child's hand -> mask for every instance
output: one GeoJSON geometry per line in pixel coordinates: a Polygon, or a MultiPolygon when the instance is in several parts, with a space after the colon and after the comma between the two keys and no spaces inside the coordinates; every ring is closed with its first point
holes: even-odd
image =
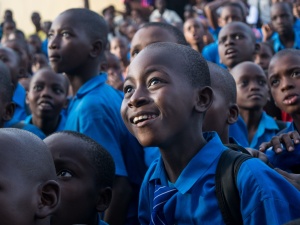
{"type": "Polygon", "coordinates": [[[252,156],[255,158],[258,158],[259,159],[269,166],[269,167],[274,168],[272,164],[269,161],[265,153],[259,151],[255,149],[247,148],[246,149],[251,155],[252,156]]]}
{"type": "Polygon", "coordinates": [[[278,168],[275,168],[276,171],[280,174],[295,187],[300,191],[300,174],[295,174],[286,172],[278,168]]]}
{"type": "Polygon", "coordinates": [[[268,41],[270,39],[274,32],[273,28],[271,24],[263,24],[261,28],[263,36],[263,41],[268,41]]]}
{"type": "Polygon", "coordinates": [[[278,135],[273,137],[270,142],[265,142],[260,145],[259,150],[259,151],[264,152],[269,148],[272,147],[274,152],[277,153],[277,154],[283,152],[282,145],[283,144],[289,152],[294,151],[294,145],[300,143],[300,136],[298,132],[297,131],[293,131],[291,132],[290,132],[278,135]]]}

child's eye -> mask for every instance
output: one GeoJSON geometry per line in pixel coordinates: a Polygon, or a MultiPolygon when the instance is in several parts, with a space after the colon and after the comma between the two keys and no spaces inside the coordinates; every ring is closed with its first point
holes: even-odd
{"type": "Polygon", "coordinates": [[[64,32],[63,31],[62,36],[67,38],[71,36],[69,32],[64,32]]]}
{"type": "Polygon", "coordinates": [[[47,37],[49,38],[47,39],[50,39],[54,36],[53,33],[48,33],[47,37]]]}
{"type": "Polygon", "coordinates": [[[242,39],[242,36],[240,34],[236,34],[236,36],[235,34],[233,38],[236,40],[238,40],[242,39]]]}
{"type": "Polygon", "coordinates": [[[267,83],[266,82],[265,80],[258,80],[258,84],[263,86],[267,83]]]}
{"type": "Polygon", "coordinates": [[[161,83],[161,82],[162,81],[157,78],[152,78],[149,82],[149,83],[148,87],[152,86],[156,84],[161,83]]]}
{"type": "Polygon", "coordinates": [[[133,91],[133,87],[128,85],[126,86],[124,86],[123,91],[125,94],[128,93],[132,92],[133,91]]]}
{"type": "Polygon", "coordinates": [[[41,91],[43,88],[43,86],[41,85],[35,85],[33,88],[34,91],[41,91]]]}
{"type": "Polygon", "coordinates": [[[61,170],[61,171],[57,173],[57,177],[67,177],[68,178],[73,177],[72,173],[67,170],[61,170]]]}
{"type": "Polygon", "coordinates": [[[294,71],[291,75],[291,77],[296,77],[300,76],[300,71],[294,71]]]}
{"type": "Polygon", "coordinates": [[[61,94],[64,93],[63,89],[59,88],[54,88],[54,92],[57,94],[61,94]]]}
{"type": "Polygon", "coordinates": [[[136,56],[139,52],[139,50],[134,50],[131,52],[131,56],[132,58],[136,56]]]}
{"type": "Polygon", "coordinates": [[[273,87],[277,87],[279,84],[279,80],[278,79],[274,79],[270,81],[270,85],[273,87]]]}

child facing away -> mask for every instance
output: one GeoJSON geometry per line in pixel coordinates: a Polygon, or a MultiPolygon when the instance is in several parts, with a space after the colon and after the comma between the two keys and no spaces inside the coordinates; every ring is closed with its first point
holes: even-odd
{"type": "MultiPolygon", "coordinates": [[[[124,98],[121,111],[123,119],[127,127],[138,139],[143,146],[156,146],[160,148],[161,158],[150,166],[141,188],[139,208],[139,219],[141,224],[153,224],[160,219],[166,224],[199,224],[203,223],[218,224],[224,224],[215,194],[214,179],[217,163],[222,152],[226,149],[216,133],[206,133],[203,137],[202,128],[203,118],[212,101],[212,91],[210,87],[210,78],[207,64],[200,54],[189,47],[172,43],[155,43],[147,47],[137,55],[130,65],[124,85],[124,98]],[[162,200],[162,204],[156,194],[161,194],[166,188],[169,192],[169,199],[162,200]]],[[[237,181],[237,185],[241,200],[241,211],[244,224],[281,224],[299,216],[300,193],[279,175],[257,159],[249,159],[241,165],[237,181]]]]}
{"type": "Polygon", "coordinates": [[[256,149],[259,149],[260,144],[264,142],[268,141],[280,131],[280,129],[277,124],[275,120],[264,112],[264,107],[268,101],[269,95],[269,88],[267,83],[267,79],[266,75],[260,66],[252,62],[247,61],[240,63],[234,67],[231,71],[231,73],[235,80],[237,89],[237,103],[239,107],[240,111],[240,115],[242,119],[237,122],[237,124],[240,128],[248,141],[248,145],[244,146],[256,149]]]}
{"type": "Polygon", "coordinates": [[[48,35],[48,50],[51,67],[58,73],[65,73],[70,81],[74,95],[73,99],[70,101],[68,109],[68,117],[66,121],[65,130],[70,130],[79,132],[91,137],[111,153],[116,165],[116,175],[114,181],[112,201],[104,216],[104,220],[111,225],[118,224],[138,224],[137,217],[138,195],[139,191],[146,169],[144,162],[144,155],[143,148],[133,136],[129,133],[124,124],[120,115],[120,109],[123,95],[122,92],[116,90],[106,83],[107,77],[105,73],[99,73],[100,65],[106,48],[108,28],[106,22],[101,16],[94,12],[87,9],[81,9],[70,9],[63,12],[54,20],[48,35]]]}
{"type": "Polygon", "coordinates": [[[62,113],[62,109],[66,108],[68,103],[68,98],[67,100],[69,86],[69,82],[67,77],[62,74],[58,74],[54,72],[51,68],[44,68],[39,70],[38,70],[32,78],[29,86],[29,90],[27,94],[26,101],[30,108],[32,114],[27,117],[24,122],[28,124],[32,124],[36,126],[47,136],[57,131],[64,130],[66,118],[62,113]]]}
{"type": "Polygon", "coordinates": [[[44,141],[51,152],[55,166],[58,182],[61,188],[61,200],[58,208],[51,218],[51,225],[81,224],[92,225],[102,225],[107,224],[100,219],[100,213],[103,213],[109,206],[112,196],[112,188],[115,172],[115,167],[114,162],[110,154],[100,145],[92,139],[84,135],[77,132],[67,131],[61,131],[48,136],[44,141]]]}
{"type": "Polygon", "coordinates": [[[60,187],[56,180],[56,176],[54,164],[51,155],[43,141],[30,132],[14,128],[2,128],[0,131],[0,144],[4,150],[0,152],[0,184],[1,188],[0,203],[1,204],[0,211],[1,224],[10,225],[22,224],[25,225],[50,225],[50,216],[57,210],[60,200],[60,187]]]}

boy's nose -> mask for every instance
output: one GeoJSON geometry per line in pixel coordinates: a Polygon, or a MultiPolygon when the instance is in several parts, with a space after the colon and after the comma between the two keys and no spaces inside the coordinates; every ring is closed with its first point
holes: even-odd
{"type": "Polygon", "coordinates": [[[128,101],[128,106],[131,107],[140,107],[148,103],[149,102],[149,98],[144,94],[142,90],[140,90],[136,89],[130,98],[129,103],[128,101]]]}
{"type": "Polygon", "coordinates": [[[55,36],[53,37],[52,38],[48,40],[48,49],[56,49],[58,46],[58,42],[56,37],[55,36]]]}
{"type": "Polygon", "coordinates": [[[287,78],[283,78],[281,81],[281,91],[283,92],[287,90],[292,89],[294,84],[293,85],[293,81],[291,81],[291,80],[287,78]]]}

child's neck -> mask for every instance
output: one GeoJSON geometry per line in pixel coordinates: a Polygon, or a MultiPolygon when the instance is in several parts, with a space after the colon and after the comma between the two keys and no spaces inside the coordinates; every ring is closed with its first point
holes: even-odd
{"type": "Polygon", "coordinates": [[[293,29],[292,31],[284,35],[280,36],[280,40],[285,47],[288,48],[292,48],[294,45],[295,39],[295,35],[293,29]]]}
{"type": "Polygon", "coordinates": [[[202,135],[192,135],[194,136],[189,138],[184,142],[180,141],[176,141],[172,143],[172,146],[169,146],[165,148],[160,148],[160,150],[164,164],[164,166],[168,176],[170,182],[175,183],[181,173],[190,161],[199,151],[207,142],[206,141],[202,135]]]}
{"type": "Polygon", "coordinates": [[[57,128],[59,124],[60,120],[60,115],[57,116],[57,117],[50,119],[44,119],[37,117],[33,116],[32,119],[32,124],[36,126],[41,130],[42,130],[45,135],[47,136],[51,134],[56,131],[57,128]]]}
{"type": "Polygon", "coordinates": [[[197,51],[201,53],[204,46],[203,47],[203,43],[198,43],[191,45],[192,48],[197,51]]]}
{"type": "Polygon", "coordinates": [[[248,140],[250,144],[256,132],[260,122],[263,111],[263,109],[255,110],[247,110],[240,108],[240,114],[244,121],[247,127],[248,135],[248,140]]]}

